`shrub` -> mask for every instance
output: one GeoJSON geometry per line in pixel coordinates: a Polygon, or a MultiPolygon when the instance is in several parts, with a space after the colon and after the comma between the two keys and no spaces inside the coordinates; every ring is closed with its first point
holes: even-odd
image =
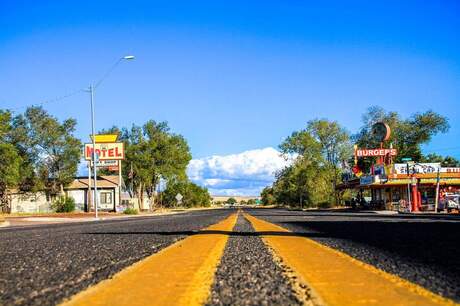
{"type": "Polygon", "coordinates": [[[137,215],[138,213],[137,209],[133,208],[128,208],[126,209],[125,209],[123,213],[125,214],[132,215],[137,215]]]}
{"type": "Polygon", "coordinates": [[[72,197],[60,196],[52,203],[52,209],[56,212],[60,213],[65,212],[73,212],[75,209],[75,202],[73,198],[72,197]]]}

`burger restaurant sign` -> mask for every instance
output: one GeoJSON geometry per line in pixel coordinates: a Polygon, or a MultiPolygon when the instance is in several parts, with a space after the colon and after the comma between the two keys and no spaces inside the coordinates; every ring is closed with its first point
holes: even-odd
{"type": "Polygon", "coordinates": [[[356,156],[359,157],[364,157],[383,156],[388,156],[386,155],[396,156],[397,154],[397,150],[395,149],[385,149],[381,148],[383,149],[357,149],[356,152],[356,156]]]}

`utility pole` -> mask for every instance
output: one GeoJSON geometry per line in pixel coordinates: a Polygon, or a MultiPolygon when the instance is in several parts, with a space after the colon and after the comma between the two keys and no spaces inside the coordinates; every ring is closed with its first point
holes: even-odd
{"type": "Polygon", "coordinates": [[[93,200],[92,200],[91,185],[91,176],[92,170],[91,165],[91,161],[88,161],[88,183],[87,200],[87,212],[90,212],[93,200]]]}
{"type": "MultiPolygon", "coordinates": [[[[133,60],[135,57],[131,55],[126,55],[116,61],[112,67],[107,71],[99,81],[95,83],[95,85],[91,84],[89,87],[90,96],[91,104],[91,114],[92,136],[92,155],[93,165],[94,187],[94,196],[95,214],[95,218],[98,219],[98,206],[97,183],[97,156],[95,148],[96,146],[95,131],[94,98],[94,91],[110,74],[118,65],[121,61],[126,60],[133,60]]],[[[119,166],[121,172],[121,162],[119,166]]]]}
{"type": "Polygon", "coordinates": [[[92,136],[92,149],[93,171],[94,183],[93,201],[95,208],[95,217],[97,220],[98,216],[98,206],[97,185],[97,162],[95,146],[95,139],[96,141],[95,132],[95,125],[94,104],[94,89],[93,85],[90,85],[89,89],[90,93],[91,107],[91,114],[92,136]]]}

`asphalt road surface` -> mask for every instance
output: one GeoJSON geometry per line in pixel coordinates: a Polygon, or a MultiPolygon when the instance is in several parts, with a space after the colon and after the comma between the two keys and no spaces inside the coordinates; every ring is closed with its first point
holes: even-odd
{"type": "Polygon", "coordinates": [[[264,210],[248,210],[249,213],[266,221],[272,222],[299,234],[341,251],[353,257],[385,271],[399,276],[428,289],[433,292],[460,302],[460,216],[456,215],[432,216],[418,215],[382,215],[374,213],[338,212],[314,212],[279,210],[280,209],[264,210]]]}
{"type": "Polygon", "coordinates": [[[301,305],[294,292],[287,277],[283,275],[283,269],[276,264],[271,254],[260,238],[254,234],[254,230],[250,223],[241,215],[240,215],[233,230],[233,234],[228,241],[220,264],[217,270],[208,305],[301,305]]]}
{"type": "MultiPolygon", "coordinates": [[[[209,295],[205,305],[300,305],[308,302],[308,292],[300,297],[295,277],[288,273],[287,268],[274,256],[272,251],[262,239],[263,233],[256,232],[250,222],[240,213],[232,231],[202,231],[207,227],[224,220],[237,213],[236,209],[215,209],[152,217],[141,217],[129,219],[0,229],[0,305],[56,305],[102,280],[110,278],[123,269],[185,238],[200,235],[227,235],[228,239],[208,291],[209,295]]],[[[344,253],[387,272],[419,285],[438,295],[460,302],[460,218],[453,216],[388,216],[372,213],[291,211],[283,209],[243,209],[244,213],[292,231],[288,236],[306,237],[344,253]]]]}
{"type": "Polygon", "coordinates": [[[215,223],[229,216],[234,210],[222,210],[197,211],[188,213],[144,218],[132,218],[123,220],[53,225],[16,229],[0,228],[0,257],[2,261],[0,273],[0,305],[55,305],[64,299],[101,280],[108,278],[117,272],[135,262],[164,248],[198,230],[215,223]]]}

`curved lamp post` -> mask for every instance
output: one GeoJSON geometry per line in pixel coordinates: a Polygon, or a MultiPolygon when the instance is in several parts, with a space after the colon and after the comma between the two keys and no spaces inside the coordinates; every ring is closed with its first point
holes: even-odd
{"type": "Polygon", "coordinates": [[[97,165],[96,167],[97,160],[95,148],[95,123],[94,100],[94,91],[110,74],[123,60],[132,60],[136,58],[132,55],[126,55],[115,62],[110,69],[108,69],[101,79],[93,85],[91,84],[89,87],[91,106],[91,117],[92,139],[92,150],[93,172],[93,180],[94,184],[93,201],[95,209],[95,218],[98,219],[98,207],[97,184],[97,165]]]}

